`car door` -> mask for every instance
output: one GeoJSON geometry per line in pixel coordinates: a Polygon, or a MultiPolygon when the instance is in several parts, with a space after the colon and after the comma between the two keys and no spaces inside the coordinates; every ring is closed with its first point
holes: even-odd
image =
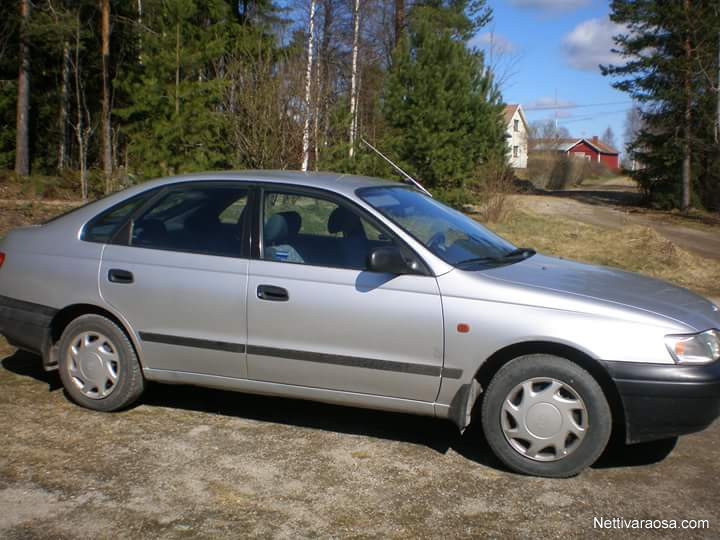
{"type": "Polygon", "coordinates": [[[204,183],[193,182],[166,189],[127,223],[125,238],[106,245],[102,257],[99,278],[101,297],[124,316],[141,338],[143,364],[146,368],[241,378],[246,377],[245,349],[246,343],[246,304],[248,261],[243,246],[249,189],[244,184],[229,182],[204,183]]]}
{"type": "Polygon", "coordinates": [[[435,278],[429,275],[392,275],[369,272],[365,268],[367,256],[372,248],[397,242],[381,225],[360,214],[356,208],[332,196],[306,191],[266,188],[261,196],[259,257],[250,261],[248,284],[248,377],[262,381],[433,402],[438,392],[443,358],[443,321],[440,295],[435,278]]]}

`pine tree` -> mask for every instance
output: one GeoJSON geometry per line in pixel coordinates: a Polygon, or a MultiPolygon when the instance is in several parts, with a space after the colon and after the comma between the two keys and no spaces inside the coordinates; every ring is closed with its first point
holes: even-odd
{"type": "Polygon", "coordinates": [[[717,99],[718,47],[718,32],[720,17],[717,2],[708,0],[673,2],[659,2],[652,0],[614,0],[611,4],[611,20],[626,26],[628,30],[614,38],[617,48],[626,62],[621,65],[602,66],[603,74],[616,78],[613,86],[631,95],[642,107],[642,127],[629,148],[631,159],[642,165],[633,173],[652,201],[662,206],[672,206],[688,209],[694,199],[710,209],[720,206],[719,185],[720,153],[714,139],[714,130],[717,99]]]}

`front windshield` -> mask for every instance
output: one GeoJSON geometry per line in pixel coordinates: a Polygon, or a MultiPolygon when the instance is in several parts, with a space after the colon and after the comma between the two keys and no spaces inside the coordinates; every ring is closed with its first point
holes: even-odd
{"type": "Polygon", "coordinates": [[[463,214],[450,208],[415,190],[399,186],[391,187],[364,188],[357,192],[360,197],[386,217],[395,223],[420,242],[434,254],[450,264],[455,265],[474,262],[481,263],[490,263],[499,261],[512,262],[507,258],[519,251],[514,246],[463,214]]]}

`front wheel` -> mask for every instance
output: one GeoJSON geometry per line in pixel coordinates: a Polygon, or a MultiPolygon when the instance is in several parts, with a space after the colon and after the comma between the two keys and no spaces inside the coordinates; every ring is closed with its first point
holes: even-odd
{"type": "Polygon", "coordinates": [[[59,343],[59,373],[66,391],[75,402],[87,408],[102,411],[115,411],[126,407],[138,399],[143,390],[144,382],[139,362],[133,346],[121,328],[112,321],[100,315],[88,314],[79,317],[71,322],[64,331],[59,343]]]}
{"type": "Polygon", "coordinates": [[[602,389],[588,372],[569,360],[547,354],[537,354],[516,358],[504,365],[492,379],[483,398],[481,414],[484,433],[489,445],[500,460],[512,470],[526,474],[550,477],[569,477],[577,474],[598,459],[608,442],[612,426],[611,411],[602,389]]]}

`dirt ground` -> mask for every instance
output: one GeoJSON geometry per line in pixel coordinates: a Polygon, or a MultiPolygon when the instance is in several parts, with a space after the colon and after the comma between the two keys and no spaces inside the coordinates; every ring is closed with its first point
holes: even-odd
{"type": "Polygon", "coordinates": [[[682,531],[688,538],[717,538],[720,533],[720,425],[681,439],[669,455],[658,462],[671,448],[654,446],[618,449],[599,465],[568,481],[531,478],[508,473],[491,455],[481,436],[471,430],[461,436],[451,424],[437,420],[187,387],[152,385],[139,406],[118,414],[95,413],[71,404],[65,397],[56,373],[43,373],[38,358],[0,343],[0,417],[4,423],[0,436],[0,538],[96,538],[323,537],[428,538],[480,537],[585,537],[591,535],[671,536],[678,532],[598,529],[593,518],[708,520],[707,528],[682,531]]]}

